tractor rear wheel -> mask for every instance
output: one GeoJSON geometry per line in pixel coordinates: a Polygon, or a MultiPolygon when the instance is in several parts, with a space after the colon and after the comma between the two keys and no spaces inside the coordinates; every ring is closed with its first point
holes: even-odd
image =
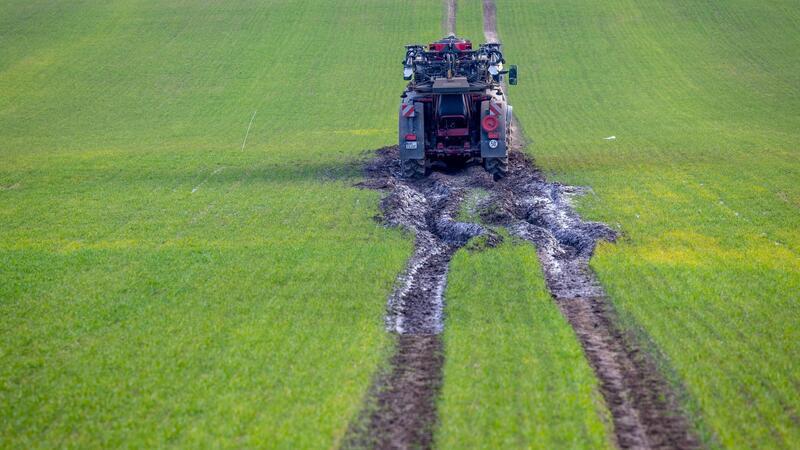
{"type": "Polygon", "coordinates": [[[484,166],[487,171],[488,172],[493,175],[495,181],[504,178],[508,173],[508,157],[488,157],[484,159],[484,166]]]}
{"type": "Polygon", "coordinates": [[[426,159],[401,159],[401,169],[403,178],[415,179],[419,179],[425,177],[426,165],[426,159]]]}

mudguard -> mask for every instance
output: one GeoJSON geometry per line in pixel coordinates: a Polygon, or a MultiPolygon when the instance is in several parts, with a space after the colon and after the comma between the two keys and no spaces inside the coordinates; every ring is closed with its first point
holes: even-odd
{"type": "Polygon", "coordinates": [[[407,97],[400,105],[399,116],[399,137],[400,159],[425,159],[425,135],[424,112],[424,104],[419,102],[415,102],[407,97]],[[417,136],[417,141],[409,141],[404,138],[409,134],[413,134],[417,136]],[[408,108],[413,104],[413,111],[409,117],[408,113],[408,108]],[[416,148],[411,148],[414,144],[407,144],[410,142],[416,142],[416,148]]]}
{"type": "MultiPolygon", "coordinates": [[[[497,128],[493,132],[498,134],[497,145],[494,149],[490,145],[491,140],[488,136],[488,132],[481,126],[481,142],[480,146],[481,152],[481,157],[507,157],[507,122],[509,119],[509,106],[505,103],[496,102],[496,106],[500,106],[501,111],[497,119],[497,128]]],[[[490,100],[481,102],[481,124],[486,116],[489,115],[489,110],[490,100]]]]}

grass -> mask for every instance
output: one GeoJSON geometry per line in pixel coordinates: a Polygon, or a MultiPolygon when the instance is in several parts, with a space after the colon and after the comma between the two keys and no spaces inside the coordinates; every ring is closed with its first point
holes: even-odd
{"type": "Polygon", "coordinates": [[[356,0],[335,3],[294,1],[217,3],[112,1],[90,2],[7,1],[0,8],[0,192],[0,447],[248,447],[299,448],[335,446],[359,407],[371,376],[392,345],[381,327],[386,297],[412,246],[407,237],[374,223],[378,195],[351,187],[360,177],[355,163],[364,151],[396,140],[396,98],[402,86],[398,45],[427,36],[440,25],[440,3],[431,1],[382,4],[356,0]]]}
{"type": "Polygon", "coordinates": [[[596,380],[569,325],[557,309],[545,287],[533,246],[512,243],[508,238],[500,247],[479,252],[459,251],[452,262],[446,295],[447,302],[445,336],[446,357],[443,389],[440,401],[440,426],[436,441],[439,448],[610,448],[610,418],[596,389],[596,380]]]}
{"type": "Polygon", "coordinates": [[[520,85],[511,89],[511,98],[539,166],[559,181],[591,186],[595,192],[580,202],[584,215],[619,228],[625,235],[619,244],[601,246],[592,263],[618,309],[631,326],[639,327],[662,351],[664,369],[673,372],[685,386],[689,404],[710,445],[728,448],[789,448],[800,440],[800,393],[797,362],[800,358],[799,304],[800,280],[800,189],[796,181],[800,178],[800,34],[796,26],[800,13],[795,2],[737,0],[726,2],[596,1],[529,2],[498,0],[498,21],[509,62],[520,63],[520,85]]]}

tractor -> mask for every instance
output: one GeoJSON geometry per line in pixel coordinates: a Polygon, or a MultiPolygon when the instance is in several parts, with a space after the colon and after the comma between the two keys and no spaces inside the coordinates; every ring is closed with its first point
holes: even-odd
{"type": "Polygon", "coordinates": [[[508,151],[511,139],[512,107],[507,103],[502,84],[504,74],[508,74],[508,84],[517,85],[517,67],[512,65],[507,72],[503,70],[504,59],[498,43],[481,43],[476,51],[469,40],[450,35],[425,47],[417,44],[406,46],[403,76],[409,82],[401,96],[399,115],[399,149],[402,175],[407,178],[423,178],[433,162],[450,160],[481,161],[486,169],[497,181],[508,173],[508,151]]]}

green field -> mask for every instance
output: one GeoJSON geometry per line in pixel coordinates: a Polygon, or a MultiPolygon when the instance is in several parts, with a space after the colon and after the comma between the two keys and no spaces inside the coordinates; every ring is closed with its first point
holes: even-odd
{"type": "Polygon", "coordinates": [[[441,423],[436,443],[442,448],[535,448],[544,449],[565,448],[610,449],[610,418],[595,387],[596,382],[571,329],[554,304],[545,287],[534,249],[529,245],[509,241],[500,247],[479,253],[462,250],[452,262],[447,297],[445,378],[440,407],[441,423]]]}
{"type": "MultiPolygon", "coordinates": [[[[441,1],[233,1],[0,1],[0,318],[0,448],[231,447],[328,448],[337,446],[361,405],[372,376],[392,349],[382,325],[385,300],[412,249],[411,237],[375,223],[379,195],[355,188],[364,151],[395,143],[402,45],[441,37],[441,1]]],[[[520,65],[520,85],[511,89],[511,99],[537,162],[552,179],[594,188],[579,204],[584,216],[618,227],[623,239],[600,248],[592,263],[626,324],[659,349],[662,369],[686,390],[685,402],[708,444],[728,448],[790,448],[800,441],[800,33],[800,3],[785,0],[675,1],[498,1],[499,30],[509,62],[520,65]]],[[[446,448],[483,447],[596,448],[610,445],[607,414],[578,343],[545,291],[532,248],[509,242],[481,253],[459,252],[453,260],[447,293],[446,358],[437,443],[446,448]]],[[[459,31],[482,41],[480,1],[459,1],[459,31]]]]}
{"type": "Polygon", "coordinates": [[[520,63],[520,85],[510,93],[526,135],[536,143],[530,151],[553,179],[593,187],[594,193],[580,202],[585,216],[617,226],[624,234],[619,244],[602,247],[592,262],[610,296],[628,323],[639,327],[663,352],[664,370],[674,372],[687,389],[690,404],[716,443],[728,448],[790,448],[800,442],[800,190],[800,4],[792,1],[557,1],[532,2],[498,0],[498,27],[510,61],[520,63]]]}
{"type": "Polygon", "coordinates": [[[409,239],[374,222],[379,195],[350,187],[360,176],[354,163],[362,154],[396,139],[396,97],[403,84],[397,67],[402,42],[439,35],[441,4],[433,1],[401,4],[304,2],[93,2],[5,1],[0,9],[0,238],[0,448],[61,447],[329,447],[342,437],[390,343],[381,326],[386,297],[412,248],[409,239]]]}

